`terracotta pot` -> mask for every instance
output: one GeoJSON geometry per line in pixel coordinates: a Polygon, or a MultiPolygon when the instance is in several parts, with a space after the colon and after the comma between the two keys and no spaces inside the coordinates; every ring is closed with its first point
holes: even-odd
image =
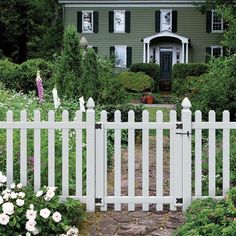
{"type": "Polygon", "coordinates": [[[146,103],[149,104],[153,104],[154,100],[154,97],[149,95],[149,96],[146,97],[146,103]]]}
{"type": "Polygon", "coordinates": [[[141,104],[142,103],[146,103],[146,96],[142,96],[140,99],[141,104]]]}

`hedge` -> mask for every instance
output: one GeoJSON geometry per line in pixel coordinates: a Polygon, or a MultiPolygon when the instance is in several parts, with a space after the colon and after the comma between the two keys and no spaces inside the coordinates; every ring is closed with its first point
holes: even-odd
{"type": "Polygon", "coordinates": [[[129,91],[138,92],[143,92],[149,90],[149,91],[152,90],[154,82],[152,78],[142,72],[135,73],[133,72],[126,72],[128,71],[120,73],[117,77],[118,79],[119,80],[124,88],[129,91]]]}
{"type": "Polygon", "coordinates": [[[52,64],[44,60],[40,59],[31,59],[19,65],[11,62],[7,60],[0,60],[0,81],[7,87],[5,88],[13,89],[17,91],[21,91],[25,93],[36,89],[36,78],[37,70],[41,70],[41,76],[45,83],[43,84],[46,85],[52,74],[53,68],[52,64]]]}
{"type": "Polygon", "coordinates": [[[158,64],[150,63],[135,63],[137,64],[132,64],[129,69],[132,72],[143,72],[147,75],[151,77],[154,81],[154,89],[152,90],[158,91],[159,89],[160,71],[160,66],[158,64]]]}
{"type": "Polygon", "coordinates": [[[199,76],[203,74],[207,73],[208,69],[208,65],[204,63],[190,63],[188,64],[176,64],[173,66],[172,77],[175,78],[183,78],[183,79],[187,77],[188,76],[199,76]]]}

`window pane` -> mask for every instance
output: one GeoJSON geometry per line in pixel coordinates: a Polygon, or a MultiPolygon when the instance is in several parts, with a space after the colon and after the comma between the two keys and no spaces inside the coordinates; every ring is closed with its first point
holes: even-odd
{"type": "Polygon", "coordinates": [[[116,47],[115,52],[115,57],[116,55],[115,62],[116,67],[126,67],[126,48],[122,47],[116,47]]]}
{"type": "Polygon", "coordinates": [[[93,30],[92,14],[92,12],[84,12],[83,15],[83,32],[92,32],[93,30]]]}
{"type": "Polygon", "coordinates": [[[213,48],[213,56],[216,57],[220,57],[222,54],[222,48],[213,48]]]}
{"type": "Polygon", "coordinates": [[[115,32],[124,32],[125,30],[125,16],[124,12],[115,12],[114,15],[114,20],[115,28],[114,26],[115,32]]]}
{"type": "Polygon", "coordinates": [[[217,15],[217,12],[213,12],[213,31],[221,31],[222,29],[222,21],[221,17],[217,15]]]}
{"type": "Polygon", "coordinates": [[[166,30],[171,31],[171,16],[172,12],[170,11],[162,11],[161,14],[161,31],[165,31],[166,30]]]}

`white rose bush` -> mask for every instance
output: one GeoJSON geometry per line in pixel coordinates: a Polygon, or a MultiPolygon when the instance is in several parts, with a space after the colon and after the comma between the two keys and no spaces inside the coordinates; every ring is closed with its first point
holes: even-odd
{"type": "Polygon", "coordinates": [[[36,193],[33,192],[32,187],[23,187],[22,184],[13,184],[7,189],[6,184],[7,178],[0,172],[0,235],[3,236],[25,235],[29,236],[34,235],[78,235],[78,230],[77,226],[80,224],[84,217],[84,212],[79,202],[68,198],[65,202],[59,202],[59,197],[56,193],[56,187],[44,187],[36,193]]]}

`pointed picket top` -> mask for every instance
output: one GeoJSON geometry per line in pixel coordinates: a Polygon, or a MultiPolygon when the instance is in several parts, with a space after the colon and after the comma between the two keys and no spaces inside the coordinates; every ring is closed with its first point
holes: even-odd
{"type": "Polygon", "coordinates": [[[183,110],[189,110],[191,107],[192,106],[190,100],[186,97],[185,97],[181,104],[181,105],[183,108],[183,110]]]}
{"type": "Polygon", "coordinates": [[[95,106],[95,104],[94,100],[90,97],[87,102],[87,108],[90,110],[94,110],[95,106]]]}

